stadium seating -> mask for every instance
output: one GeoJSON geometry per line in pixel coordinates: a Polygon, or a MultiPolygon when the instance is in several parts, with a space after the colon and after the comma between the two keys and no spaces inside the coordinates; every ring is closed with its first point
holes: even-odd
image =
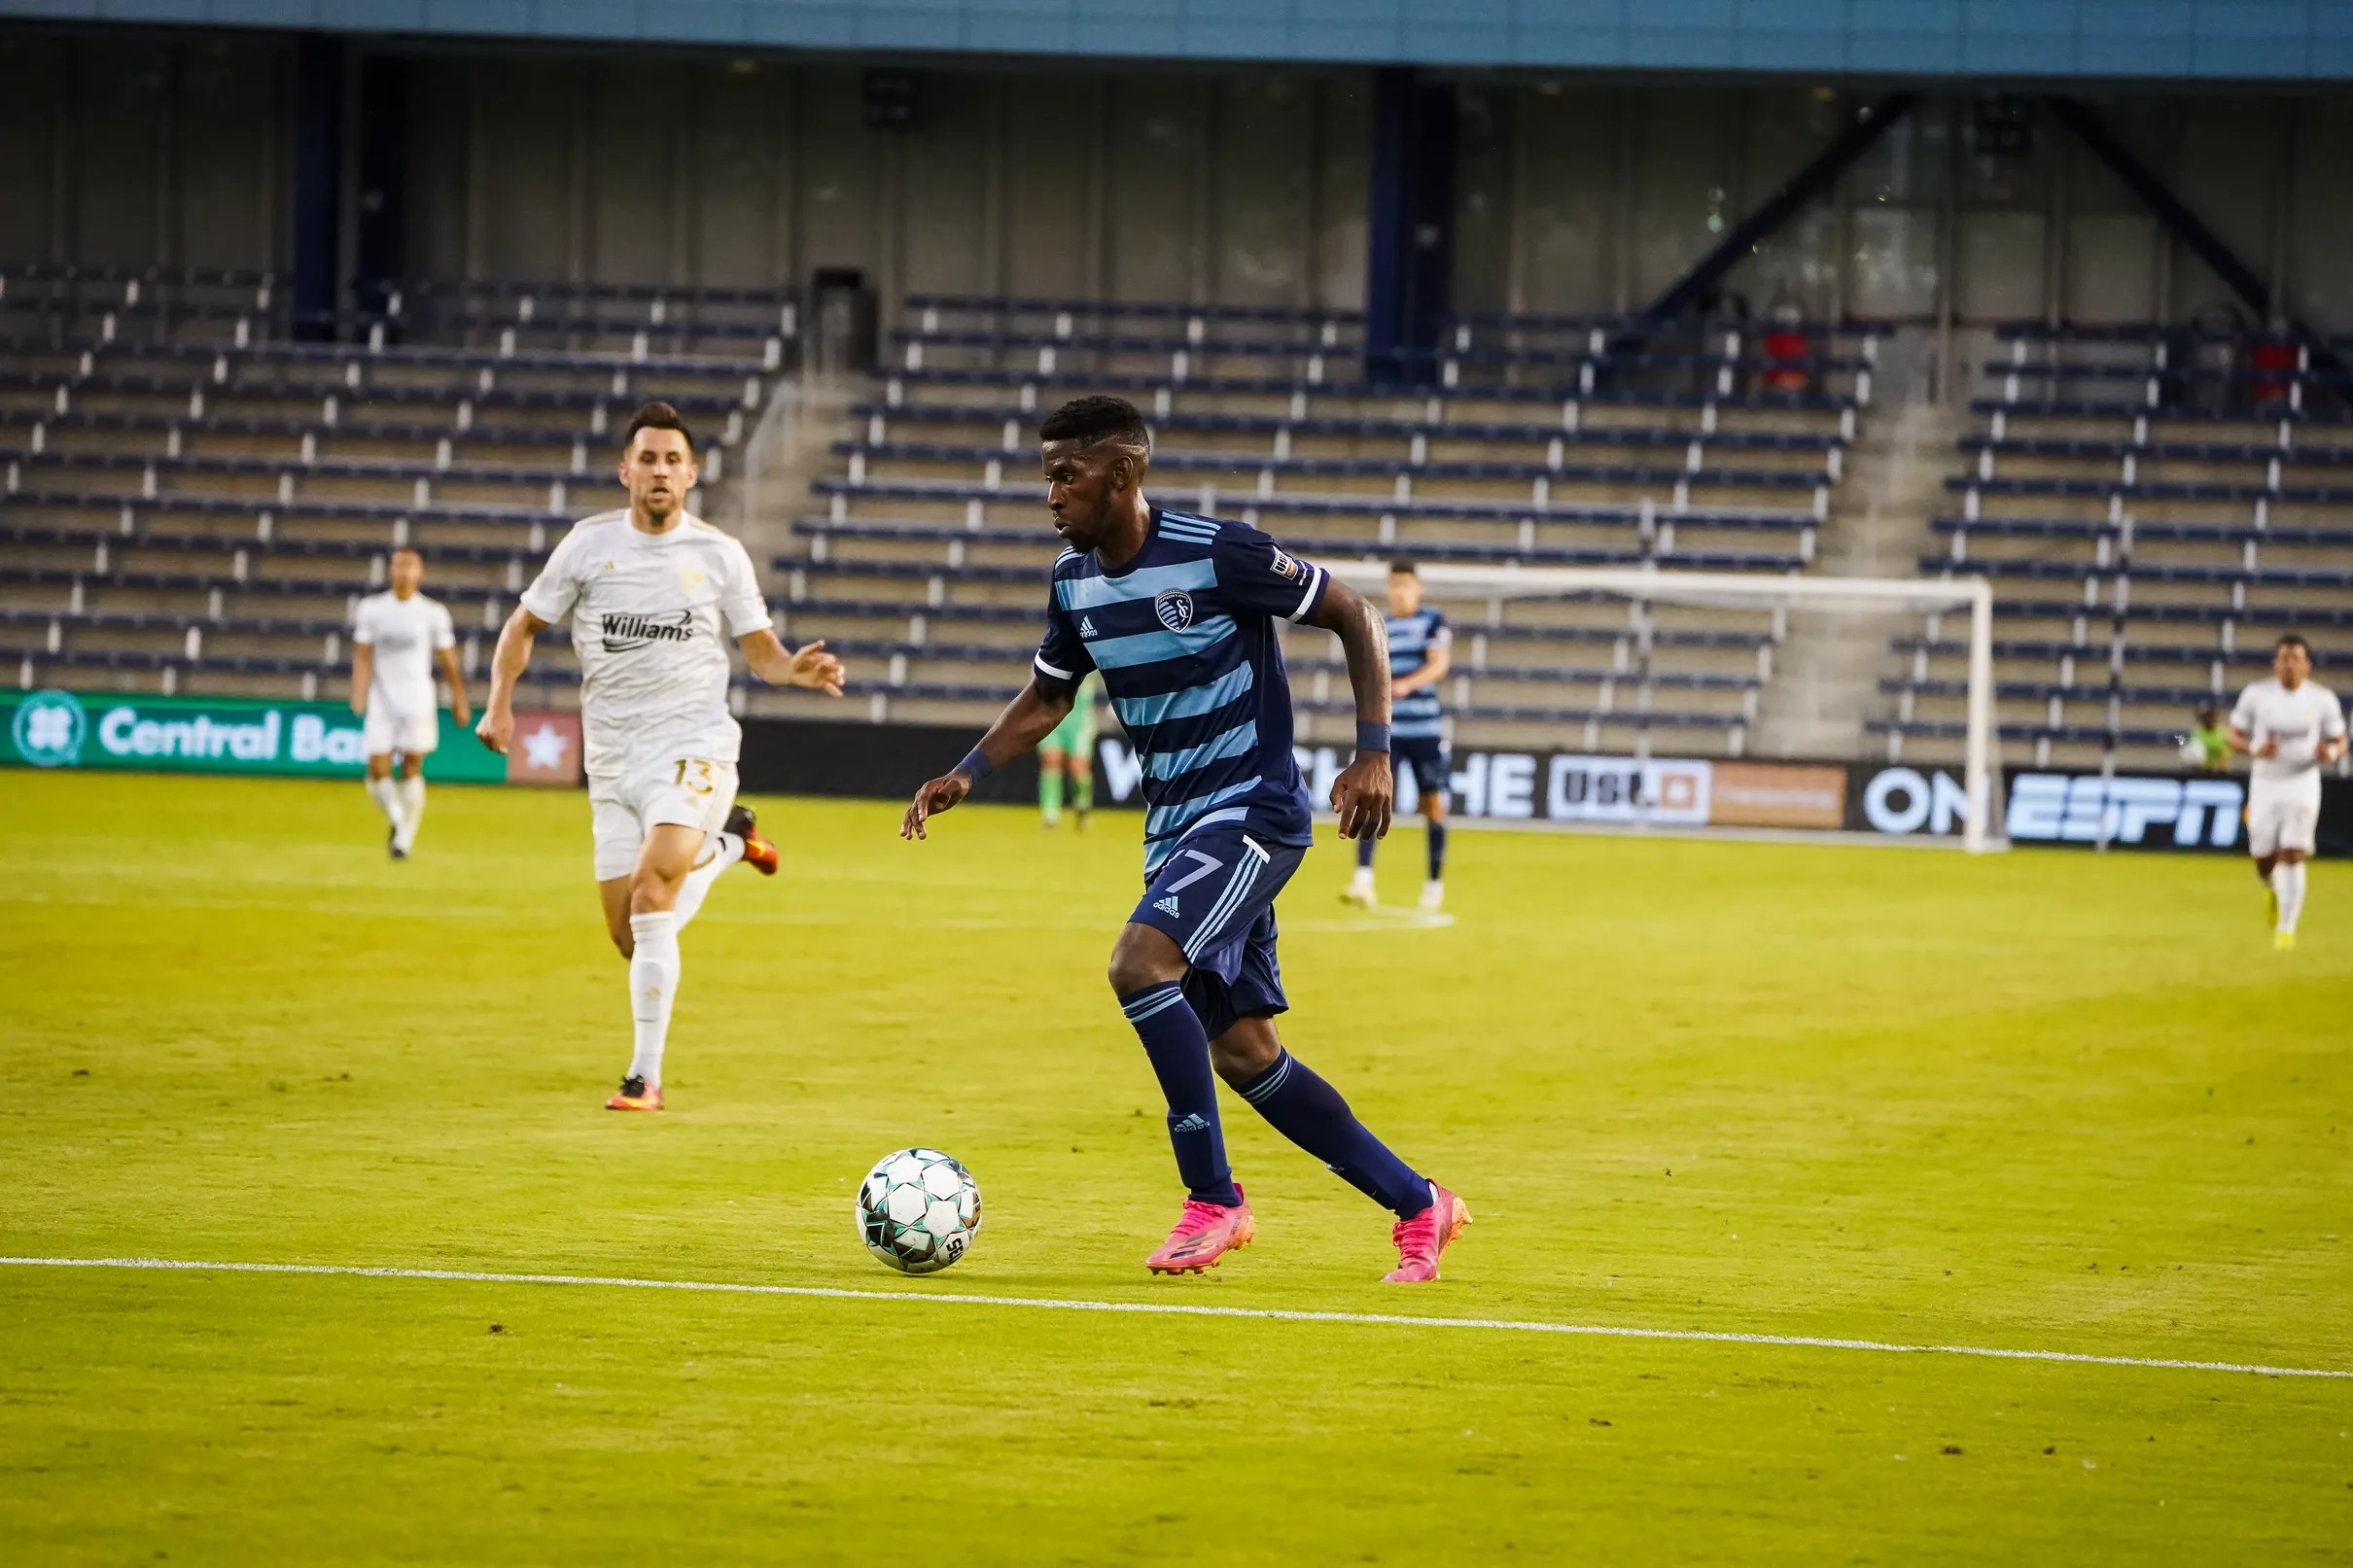
{"type": "MultiPolygon", "coordinates": [[[[1641,566],[1785,574],[1806,570],[1830,510],[1876,354],[1869,334],[1823,334],[1823,353],[1771,364],[1735,331],[1657,331],[1625,322],[1582,323],[1573,341],[1544,320],[1484,331],[1457,323],[1444,347],[1404,385],[1365,380],[1360,319],[1351,312],[921,295],[908,300],[876,399],[859,403],[791,552],[775,560],[793,635],[825,636],[854,660],[852,688],[876,715],[979,722],[1019,687],[1034,645],[1044,566],[1055,549],[1034,475],[1036,421],[1063,399],[1097,390],[1131,397],[1155,421],[1154,494],[1167,503],[1253,523],[1326,558],[1400,557],[1479,564],[1641,566]]],[[[1771,671],[1774,636],[1770,611],[1667,609],[1584,599],[1447,604],[1462,634],[1449,689],[1460,740],[1481,744],[1632,747],[1738,752],[1771,671]]],[[[1340,734],[1348,712],[1346,676],[1319,636],[1292,653],[1311,734],[1340,734]]]]}
{"type": "MultiPolygon", "coordinates": [[[[795,305],[787,291],[641,289],[607,285],[382,285],[355,291],[371,308],[306,323],[292,319],[281,284],[263,275],[0,266],[0,647],[19,683],[312,696],[334,691],[349,663],[345,628],[355,598],[381,585],[392,546],[416,543],[431,556],[431,592],[453,605],[469,668],[480,669],[489,637],[564,526],[609,502],[609,447],[636,403],[658,395],[706,431],[705,483],[719,482],[762,407],[795,332],[795,305]]],[[[577,680],[569,660],[540,660],[531,678],[553,692],[577,680]]]]}
{"type": "MultiPolygon", "coordinates": [[[[1153,412],[1157,494],[1267,527],[1324,556],[1514,564],[1636,565],[1780,574],[1806,570],[1831,507],[1876,356],[1869,334],[1816,332],[1820,353],[1768,359],[1737,330],[1650,331],[1625,322],[1464,318],[1409,385],[1364,380],[1361,322],[1352,314],[1257,307],[915,296],[872,395],[859,401],[771,581],[790,636],[826,636],[849,659],[863,716],[979,721],[1023,680],[1051,539],[1030,474],[1038,410],[1084,390],[1121,391],[1153,412]]],[[[433,592],[453,605],[470,669],[560,529],[592,504],[615,423],[646,396],[664,396],[720,436],[705,479],[722,476],[790,351],[796,308],[782,291],[660,291],[597,285],[397,283],[354,289],[360,308],[297,322],[281,282],[263,275],[0,269],[0,462],[5,462],[0,643],[20,682],[298,695],[332,693],[348,666],[346,616],[401,542],[429,549],[433,592]]],[[[1636,607],[1591,598],[1449,605],[1462,632],[1450,693],[1466,741],[1738,752],[1774,662],[1770,611],[1636,607]]],[[[1295,650],[1301,711],[1335,735],[1347,727],[1347,679],[1326,640],[1295,650]]],[[[532,677],[556,698],[574,679],[568,660],[539,660],[532,677]]]]}
{"type": "MultiPolygon", "coordinates": [[[[2004,742],[2037,763],[2095,764],[2112,749],[2125,766],[2170,766],[2196,708],[2229,700],[2267,668],[2273,638],[2290,629],[2310,637],[2324,669],[2353,652],[2353,416],[2342,403],[2343,379],[2324,345],[2299,347],[2284,367],[2266,367],[2240,345],[2173,330],[2017,327],[2002,332],[2003,352],[1984,366],[1977,428],[1959,442],[1959,470],[1946,482],[1954,507],[1933,521],[1939,547],[1921,558],[1925,572],[1985,575],[1996,586],[1998,715],[2004,742]]],[[[1899,749],[1908,740],[1949,749],[1960,738],[1966,647],[1934,634],[1898,643],[1905,669],[1883,682],[1895,714],[1880,726],[1899,749]]]]}

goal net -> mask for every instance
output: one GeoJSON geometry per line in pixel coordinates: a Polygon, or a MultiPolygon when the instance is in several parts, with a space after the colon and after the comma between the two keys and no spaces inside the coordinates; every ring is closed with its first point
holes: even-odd
{"type": "MultiPolygon", "coordinates": [[[[1622,756],[1628,766],[1607,780],[1586,763],[1555,757],[1571,789],[1617,788],[1623,800],[1617,813],[1587,816],[1640,826],[1692,820],[1662,799],[1677,782],[1655,758],[1807,759],[1818,764],[1903,762],[1871,778],[1873,822],[1935,817],[1972,854],[2004,848],[1997,816],[1991,587],[1984,577],[1892,578],[1598,568],[1428,564],[1418,569],[1425,599],[1455,629],[1450,671],[1438,687],[1452,716],[1458,782],[1485,783],[1464,766],[1483,767],[1498,748],[1569,749],[1622,756]]],[[[1387,561],[1322,561],[1339,579],[1378,600],[1388,584],[1387,561]]],[[[1774,788],[1765,769],[1715,766],[1761,799],[1774,788]]],[[[1324,670],[1314,677],[1317,696],[1345,697],[1345,680],[1324,670]]],[[[1844,826],[1792,816],[1788,825],[1844,826]]],[[[1775,822],[1769,807],[1756,825],[1775,822]]]]}

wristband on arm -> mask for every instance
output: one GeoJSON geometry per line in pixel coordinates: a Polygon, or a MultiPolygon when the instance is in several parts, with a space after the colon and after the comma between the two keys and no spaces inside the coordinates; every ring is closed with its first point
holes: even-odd
{"type": "Polygon", "coordinates": [[[980,748],[976,747],[958,764],[958,771],[966,772],[974,784],[984,780],[995,771],[995,766],[980,748]]]}
{"type": "Polygon", "coordinates": [[[1376,751],[1386,753],[1391,750],[1390,724],[1360,720],[1357,725],[1356,750],[1360,752],[1376,751]]]}

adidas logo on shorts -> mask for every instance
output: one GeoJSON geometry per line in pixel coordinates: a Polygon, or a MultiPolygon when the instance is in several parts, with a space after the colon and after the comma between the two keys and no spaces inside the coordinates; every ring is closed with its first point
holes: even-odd
{"type": "Polygon", "coordinates": [[[1180,917],[1179,901],[1174,893],[1154,902],[1153,908],[1174,918],[1180,917]]]}

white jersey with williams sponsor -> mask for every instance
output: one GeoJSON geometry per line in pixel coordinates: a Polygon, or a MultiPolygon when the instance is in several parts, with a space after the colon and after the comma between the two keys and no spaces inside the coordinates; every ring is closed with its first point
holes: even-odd
{"type": "Polygon", "coordinates": [[[625,509],[584,518],[568,533],[519,602],[534,615],[553,625],[572,620],[572,639],[582,672],[583,762],[590,778],[608,778],[682,758],[732,763],[739,757],[740,728],[728,710],[729,642],[771,625],[749,557],[740,542],[690,514],[659,536],[634,528],[625,509]]]}
{"type": "Polygon", "coordinates": [[[2346,734],[2346,721],[2335,694],[2307,679],[2291,692],[2274,677],[2251,684],[2242,692],[2230,715],[2230,725],[2248,735],[2252,747],[2259,751],[2271,740],[2279,743],[2277,756],[2254,756],[2250,771],[2251,795],[2286,790],[2300,796],[2308,793],[2316,809],[2320,791],[2319,745],[2346,734]]]}
{"type": "Polygon", "coordinates": [[[372,648],[371,682],[367,698],[369,712],[402,720],[433,714],[437,706],[433,659],[436,651],[455,646],[452,618],[444,606],[419,592],[404,600],[386,590],[361,600],[353,623],[353,643],[372,648]]]}

